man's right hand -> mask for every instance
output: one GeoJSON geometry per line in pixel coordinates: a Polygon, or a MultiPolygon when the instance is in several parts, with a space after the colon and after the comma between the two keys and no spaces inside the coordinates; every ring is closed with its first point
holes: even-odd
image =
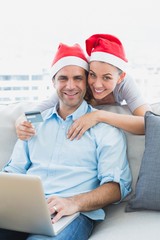
{"type": "Polygon", "coordinates": [[[21,116],[16,120],[16,124],[15,124],[17,136],[20,140],[27,140],[31,137],[35,135],[35,133],[36,133],[34,128],[32,124],[30,122],[26,121],[26,119],[24,115],[22,116],[21,116]]]}

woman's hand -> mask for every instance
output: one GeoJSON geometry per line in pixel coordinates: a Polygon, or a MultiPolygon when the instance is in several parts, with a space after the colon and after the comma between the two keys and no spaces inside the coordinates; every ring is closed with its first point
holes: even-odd
{"type": "Polygon", "coordinates": [[[90,128],[98,123],[98,111],[99,110],[88,113],[74,121],[74,123],[73,123],[68,131],[67,136],[68,139],[73,140],[75,137],[77,140],[80,139],[85,132],[86,131],[90,128]]]}
{"type": "Polygon", "coordinates": [[[17,137],[21,140],[27,140],[31,137],[35,135],[35,130],[33,126],[30,122],[26,121],[26,120],[25,116],[20,116],[17,120],[15,125],[16,129],[17,137]]]}

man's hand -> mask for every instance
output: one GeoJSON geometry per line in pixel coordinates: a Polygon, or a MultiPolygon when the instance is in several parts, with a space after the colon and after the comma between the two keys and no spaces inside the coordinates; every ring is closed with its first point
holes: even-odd
{"type": "Polygon", "coordinates": [[[56,214],[54,218],[52,219],[52,223],[54,223],[58,221],[62,216],[71,215],[77,212],[78,212],[78,208],[72,198],[62,198],[57,196],[53,196],[49,198],[48,197],[47,204],[48,202],[48,207],[51,214],[56,214]]]}
{"type": "Polygon", "coordinates": [[[17,137],[21,140],[27,140],[31,137],[35,135],[35,133],[36,133],[34,128],[32,124],[30,122],[26,121],[26,119],[24,115],[20,116],[17,120],[15,125],[16,129],[17,137]]]}
{"type": "Polygon", "coordinates": [[[53,223],[57,222],[61,217],[67,215],[71,215],[77,212],[85,212],[94,210],[99,209],[110,204],[120,201],[121,197],[120,187],[118,183],[114,182],[109,182],[104,184],[89,192],[80,194],[71,197],[65,198],[63,198],[56,196],[49,197],[47,201],[49,210],[51,214],[51,215],[55,213],[56,213],[55,217],[52,220],[53,223]]]}

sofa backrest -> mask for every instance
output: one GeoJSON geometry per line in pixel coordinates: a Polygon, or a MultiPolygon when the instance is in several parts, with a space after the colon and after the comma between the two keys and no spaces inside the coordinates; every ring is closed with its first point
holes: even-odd
{"type": "MultiPolygon", "coordinates": [[[[17,139],[15,128],[15,120],[25,111],[32,109],[34,104],[32,103],[28,103],[20,102],[22,103],[18,103],[6,105],[0,105],[0,170],[9,159],[15,143],[17,139]]],[[[132,187],[133,190],[131,196],[130,194],[129,199],[134,192],[134,191],[138,175],[142,157],[143,155],[144,149],[145,139],[144,135],[135,135],[125,132],[125,136],[126,134],[128,148],[127,149],[128,158],[132,173],[133,178],[132,187]]],[[[103,110],[116,112],[122,114],[130,114],[130,112],[126,105],[124,106],[102,105],[104,106],[99,106],[98,109],[103,109],[103,110]]],[[[152,107],[153,111],[159,114],[160,114],[160,103],[156,103],[158,104],[153,104],[152,107]]]]}

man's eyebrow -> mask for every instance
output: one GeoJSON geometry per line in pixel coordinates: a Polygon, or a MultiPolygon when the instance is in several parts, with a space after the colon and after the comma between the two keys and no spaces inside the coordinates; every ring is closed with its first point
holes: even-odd
{"type": "Polygon", "coordinates": [[[77,78],[81,77],[82,79],[83,75],[75,75],[74,78],[76,78],[79,77],[77,78]]]}
{"type": "Polygon", "coordinates": [[[65,75],[59,75],[58,78],[69,78],[65,75]]]}
{"type": "MultiPolygon", "coordinates": [[[[58,79],[68,79],[68,76],[66,75],[60,75],[59,74],[58,79]]],[[[75,79],[78,78],[83,78],[83,75],[79,74],[80,75],[75,75],[71,77],[75,79]]]]}

